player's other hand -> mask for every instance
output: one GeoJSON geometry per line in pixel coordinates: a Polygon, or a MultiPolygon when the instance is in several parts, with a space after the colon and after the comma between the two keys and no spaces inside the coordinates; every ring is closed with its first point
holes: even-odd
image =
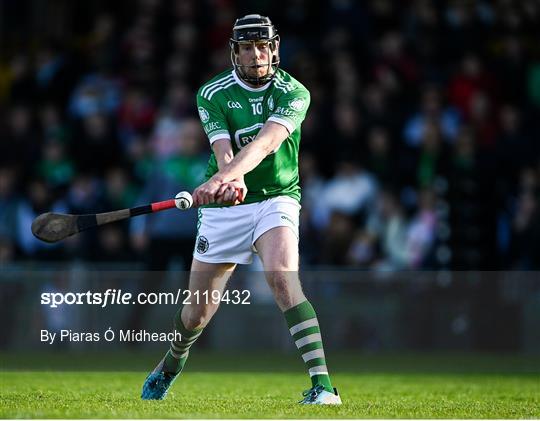
{"type": "Polygon", "coordinates": [[[216,194],[216,203],[222,204],[231,204],[235,205],[239,204],[243,202],[246,196],[247,192],[247,188],[243,180],[235,180],[231,182],[223,183],[216,194]]]}
{"type": "Polygon", "coordinates": [[[193,207],[215,203],[216,194],[220,188],[223,183],[213,177],[195,189],[192,194],[193,200],[193,207]]]}

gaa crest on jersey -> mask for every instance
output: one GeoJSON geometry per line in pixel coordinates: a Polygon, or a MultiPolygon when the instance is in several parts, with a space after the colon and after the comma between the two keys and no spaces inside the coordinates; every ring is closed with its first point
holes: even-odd
{"type": "Polygon", "coordinates": [[[290,100],[288,104],[292,109],[298,112],[302,111],[304,109],[305,105],[305,100],[302,98],[295,98],[291,100],[290,100]]]}
{"type": "Polygon", "coordinates": [[[272,111],[274,110],[274,101],[272,96],[271,95],[268,99],[267,104],[269,110],[272,111]]]}
{"type": "Polygon", "coordinates": [[[237,101],[228,101],[227,104],[228,108],[231,109],[241,109],[243,108],[241,104],[237,101]]]}
{"type": "Polygon", "coordinates": [[[205,108],[203,107],[198,107],[198,110],[200,118],[203,123],[206,123],[209,119],[210,118],[209,114],[205,108]]]}
{"type": "Polygon", "coordinates": [[[199,236],[197,242],[197,244],[196,249],[199,254],[203,254],[208,251],[209,247],[209,242],[206,237],[202,236],[199,236]]]}

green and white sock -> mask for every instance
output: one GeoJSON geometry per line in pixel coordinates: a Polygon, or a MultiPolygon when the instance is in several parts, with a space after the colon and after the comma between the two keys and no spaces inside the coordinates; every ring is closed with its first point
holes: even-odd
{"type": "Polygon", "coordinates": [[[309,301],[307,300],[285,311],[284,314],[291,334],[296,345],[299,350],[304,361],[308,368],[309,373],[313,386],[320,384],[328,391],[333,393],[333,387],[328,373],[320,330],[315,310],[309,301]]]}
{"type": "Polygon", "coordinates": [[[184,326],[181,319],[181,308],[177,313],[174,320],[174,329],[181,334],[181,341],[171,341],[171,346],[165,357],[164,366],[164,371],[170,373],[177,374],[181,372],[189,355],[189,349],[201,334],[203,330],[202,328],[191,331],[187,330],[184,326]]]}

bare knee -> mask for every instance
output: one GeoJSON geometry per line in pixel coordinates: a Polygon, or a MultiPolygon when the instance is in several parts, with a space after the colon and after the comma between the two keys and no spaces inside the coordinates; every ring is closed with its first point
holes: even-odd
{"type": "Polygon", "coordinates": [[[203,304],[199,305],[191,304],[192,305],[187,305],[183,308],[181,316],[182,322],[185,328],[189,331],[204,328],[209,322],[217,310],[217,305],[211,304],[203,304]]]}

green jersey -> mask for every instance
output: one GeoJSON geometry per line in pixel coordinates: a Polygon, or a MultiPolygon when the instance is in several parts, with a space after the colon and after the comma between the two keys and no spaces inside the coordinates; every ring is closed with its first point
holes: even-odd
{"type": "MultiPolygon", "coordinates": [[[[289,134],[277,150],[265,157],[257,167],[245,175],[244,180],[249,191],[243,203],[252,203],[281,195],[286,195],[300,201],[300,192],[298,168],[298,157],[300,138],[300,126],[305,117],[310,101],[309,91],[300,83],[283,70],[278,69],[272,81],[262,87],[254,88],[249,86],[238,77],[234,70],[228,70],[219,74],[201,87],[196,95],[199,114],[204,130],[211,144],[218,139],[230,139],[234,154],[254,140],[266,121],[273,121],[282,125],[288,130],[289,134]]],[[[207,168],[206,179],[210,178],[219,170],[215,156],[212,152],[207,168]]]]}

